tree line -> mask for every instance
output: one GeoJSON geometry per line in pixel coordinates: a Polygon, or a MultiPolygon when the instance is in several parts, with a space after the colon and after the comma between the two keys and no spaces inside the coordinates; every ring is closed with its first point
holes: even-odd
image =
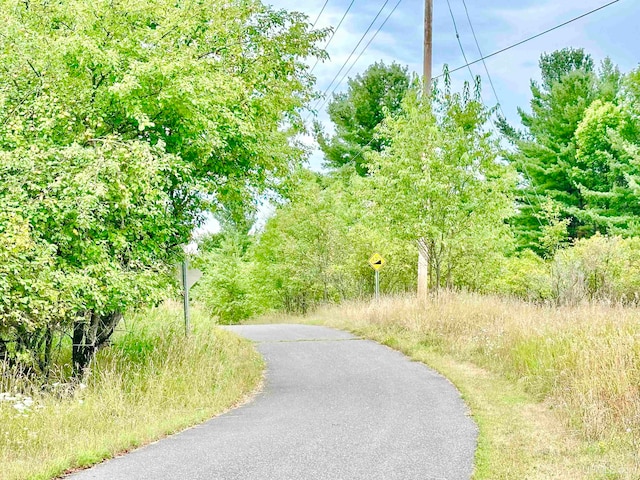
{"type": "Polygon", "coordinates": [[[332,97],[328,109],[336,131],[327,134],[318,123],[313,131],[326,158],[327,172],[316,174],[303,166],[307,152],[297,136],[305,130],[301,114],[318,97],[308,63],[327,57],[319,47],[329,30],[314,30],[305,15],[272,9],[255,0],[197,2],[77,0],[63,2],[0,0],[0,361],[27,373],[46,374],[57,347],[70,344],[72,370],[81,374],[127,312],[178,294],[172,272],[195,228],[213,211],[223,231],[201,240],[198,262],[206,274],[194,293],[222,322],[233,322],[270,310],[306,312],[317,304],[370,296],[374,280],[366,260],[377,250],[389,261],[382,274],[382,291],[393,294],[415,290],[417,248],[428,252],[431,288],[464,288],[513,294],[538,300],[609,296],[631,300],[640,281],[637,271],[636,228],[640,71],[623,74],[608,60],[598,67],[583,50],[566,49],[541,56],[541,82],[532,84],[531,111],[521,111],[521,127],[513,127],[480,101],[478,82],[455,92],[446,78],[426,97],[405,67],[378,63],[349,81],[347,92],[332,97]],[[257,200],[270,197],[276,210],[263,227],[256,228],[257,200]]]}
{"type": "Polygon", "coordinates": [[[420,82],[401,65],[377,63],[350,80],[346,92],[334,95],[327,109],[334,128],[330,135],[316,122],[315,135],[326,159],[324,174],[298,168],[285,182],[274,202],[277,208],[261,230],[250,231],[253,217],[240,228],[236,222],[222,221],[222,232],[203,241],[200,262],[206,273],[196,295],[223,321],[231,322],[272,309],[305,312],[319,303],[371,296],[374,276],[366,261],[377,250],[389,261],[381,275],[383,291],[388,293],[415,292],[417,250],[423,248],[429,259],[430,288],[459,288],[518,296],[534,301],[575,302],[590,298],[636,301],[640,275],[637,223],[640,131],[640,69],[624,74],[607,58],[598,66],[583,49],[567,48],[540,56],[540,81],[532,81],[530,108],[519,108],[520,125],[515,126],[481,101],[479,80],[454,92],[447,74],[428,97],[422,94],[420,82]]]}

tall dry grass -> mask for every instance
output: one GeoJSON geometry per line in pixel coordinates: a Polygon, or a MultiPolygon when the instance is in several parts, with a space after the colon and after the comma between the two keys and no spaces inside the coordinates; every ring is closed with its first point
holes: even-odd
{"type": "Polygon", "coordinates": [[[211,320],[196,310],[193,316],[193,334],[185,340],[180,307],[169,304],[136,315],[121,326],[112,346],[101,351],[93,364],[90,375],[81,381],[70,381],[63,375],[69,368],[58,364],[58,377],[45,385],[0,372],[0,479],[45,479],[55,477],[70,468],[83,467],[207,419],[232,406],[255,388],[262,375],[262,359],[249,343],[216,328],[211,320]]]}
{"type": "Polygon", "coordinates": [[[542,306],[522,301],[465,293],[443,292],[423,303],[411,298],[386,298],[377,303],[355,303],[323,308],[312,317],[330,324],[340,317],[352,330],[363,330],[372,325],[388,332],[390,337],[404,331],[417,336],[417,341],[433,349],[498,373],[523,386],[540,400],[545,400],[561,413],[569,425],[580,431],[586,439],[617,445],[625,445],[634,450],[640,463],[640,311],[635,308],[606,304],[588,304],[572,307],[542,306]]]}

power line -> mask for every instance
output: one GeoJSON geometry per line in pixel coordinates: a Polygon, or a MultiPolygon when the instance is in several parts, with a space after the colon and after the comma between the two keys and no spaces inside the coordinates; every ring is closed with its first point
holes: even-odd
{"type": "MultiPolygon", "coordinates": [[[[467,58],[461,39],[454,14],[451,5],[450,0],[447,0],[447,2],[458,44],[472,80],[470,81],[475,82],[475,76],[472,71],[467,58]]],[[[536,210],[526,191],[523,191],[525,201],[526,201],[533,210],[536,210]]],[[[503,117],[506,117],[500,105],[500,102],[494,88],[494,94],[496,95],[496,99],[498,103],[498,108],[501,110],[503,117]]],[[[481,91],[479,91],[479,97],[484,107],[487,108],[481,91]]],[[[535,190],[534,190],[540,209],[542,205],[540,198],[535,190]]],[[[491,116],[489,120],[495,130],[498,130],[491,116]]],[[[533,184],[533,182],[528,174],[525,166],[525,175],[529,181],[533,184]]],[[[482,54],[476,37],[474,32],[474,37],[476,40],[476,45],[482,57],[482,54]]],[[[471,27],[473,29],[470,17],[467,9],[467,18],[471,27]]],[[[492,82],[485,62],[485,71],[486,71],[491,83],[492,82]]],[[[538,217],[536,217],[541,227],[542,227],[542,223],[538,217]]],[[[465,10],[466,8],[466,2],[465,4],[465,10]]]]}
{"type": "Polygon", "coordinates": [[[320,11],[313,24],[312,28],[315,28],[316,25],[325,9],[329,1],[330,0],[325,0],[325,2],[320,11]]]}
{"type": "MultiPolygon", "coordinates": [[[[447,0],[447,2],[457,39],[458,44],[470,74],[472,82],[474,82],[475,78],[468,61],[459,33],[455,16],[451,7],[450,0],[447,0]]],[[[525,200],[533,210],[535,209],[533,204],[526,191],[523,191],[525,200]]],[[[494,88],[493,91],[498,103],[498,107],[502,113],[503,117],[506,117],[500,105],[500,101],[494,88]]],[[[470,17],[466,8],[466,4],[465,0],[461,0],[464,2],[465,9],[467,13],[467,18],[473,32],[473,28],[470,17]]],[[[487,75],[493,88],[493,83],[485,62],[483,61],[487,75]]],[[[481,57],[482,55],[477,38],[474,31],[474,38],[481,57]]],[[[534,190],[540,209],[542,204],[540,198],[535,190],[534,190]]],[[[489,119],[494,129],[498,130],[491,116],[489,119]]],[[[525,168],[525,175],[529,181],[533,184],[532,180],[525,168]]],[[[486,103],[483,98],[481,92],[479,92],[481,100],[486,109],[486,103]]],[[[536,217],[541,227],[542,225],[540,219],[536,217]]]]}
{"type": "MultiPolygon", "coordinates": [[[[620,1],[621,0],[613,0],[613,1],[571,19],[537,34],[504,48],[478,59],[468,63],[468,64],[460,66],[448,71],[449,74],[463,69],[509,50],[535,39],[569,24],[606,8],[620,1]]],[[[446,74],[442,74],[434,78],[441,78],[446,74]]]]}
{"type": "MultiPolygon", "coordinates": [[[[322,96],[325,96],[329,91],[342,72],[353,56],[358,48],[366,37],[369,32],[390,0],[386,0],[370,24],[365,32],[362,36],[359,41],[351,52],[347,59],[324,92],[322,96]]],[[[317,106],[321,104],[320,99],[316,104],[312,110],[315,110],[317,106]]],[[[305,121],[311,116],[308,115],[305,121]]]]}
{"type": "MultiPolygon", "coordinates": [[[[342,82],[353,66],[357,63],[361,56],[366,50],[378,34],[395,11],[402,1],[403,0],[398,0],[395,6],[387,16],[384,21],[362,51],[360,53],[356,60],[345,74],[339,83],[333,90],[337,89],[338,85],[342,82]]],[[[355,162],[356,159],[361,156],[361,155],[367,147],[369,147],[376,137],[374,135],[365,146],[362,147],[359,151],[351,160],[355,162]]]]}
{"type": "Polygon", "coordinates": [[[447,0],[447,3],[451,18],[453,23],[454,29],[459,47],[461,51],[462,55],[471,76],[473,82],[475,81],[475,77],[468,62],[468,60],[462,44],[454,14],[453,13],[451,5],[450,0],[447,0]]]}
{"type": "MultiPolygon", "coordinates": [[[[583,18],[606,8],[620,1],[621,0],[614,0],[608,3],[569,20],[546,30],[516,43],[485,56],[483,56],[476,38],[476,42],[481,58],[477,59],[472,62],[466,62],[466,64],[449,71],[448,73],[452,73],[471,66],[477,63],[482,62],[489,58],[493,57],[518,46],[528,42],[583,18]]],[[[373,137],[367,144],[363,146],[353,158],[354,161],[363,154],[365,150],[373,141],[373,137]]],[[[528,198],[526,192],[523,192],[529,206],[533,208],[533,206],[528,198]]],[[[538,198],[539,203],[541,208],[541,203],[537,191],[534,186],[533,191],[538,198]]],[[[498,106],[504,115],[499,99],[496,94],[496,99],[498,102],[498,106]]],[[[529,181],[533,183],[530,176],[525,172],[526,176],[528,177],[529,181]]],[[[445,75],[442,74],[434,78],[440,78],[445,75]]],[[[539,224],[541,221],[537,216],[539,224]]],[[[467,9],[465,3],[465,11],[467,9]]],[[[487,73],[489,77],[488,70],[487,68],[487,73]]],[[[494,95],[496,93],[494,88],[494,95]]]]}
{"type": "MultiPolygon", "coordinates": [[[[348,14],[355,2],[355,0],[352,0],[350,4],[336,27],[333,31],[330,37],[327,41],[322,50],[327,50],[341,26],[348,14]]],[[[317,57],[316,61],[310,71],[310,74],[312,74],[321,59],[317,57]]]]}
{"type": "MultiPolygon", "coordinates": [[[[466,0],[462,0],[468,22],[475,42],[476,46],[481,57],[483,56],[483,54],[478,41],[469,12],[467,7],[466,0]]],[[[500,100],[493,82],[492,78],[490,74],[485,60],[483,58],[482,62],[489,81],[491,87],[497,102],[498,107],[502,113],[504,118],[506,118],[502,109],[500,100]]]]}
{"type": "MultiPolygon", "coordinates": [[[[330,94],[333,95],[337,89],[344,81],[349,73],[352,69],[358,62],[364,53],[371,44],[375,39],[390,18],[396,10],[402,1],[403,0],[399,0],[394,7],[390,12],[374,34],[365,46],[356,59],[342,77],[340,81],[336,84],[330,94]]],[[[330,100],[328,95],[318,109],[322,108],[330,100]]]]}
{"type": "MultiPolygon", "coordinates": [[[[482,62],[491,87],[497,102],[497,106],[505,120],[506,116],[502,107],[501,103],[485,60],[483,58],[482,62]]],[[[481,48],[466,4],[466,0],[462,0],[468,22],[477,48],[479,55],[483,57],[482,49],[481,48]]],[[[525,165],[523,163],[523,172],[526,178],[530,183],[533,189],[533,192],[537,200],[539,209],[542,209],[542,201],[537,191],[534,186],[534,183],[525,165]]],[[[524,197],[526,201],[533,210],[535,209],[527,192],[523,190],[524,197]]],[[[535,217],[542,228],[542,223],[539,217],[535,217]]],[[[491,121],[495,129],[496,127],[492,119],[491,121]]]]}

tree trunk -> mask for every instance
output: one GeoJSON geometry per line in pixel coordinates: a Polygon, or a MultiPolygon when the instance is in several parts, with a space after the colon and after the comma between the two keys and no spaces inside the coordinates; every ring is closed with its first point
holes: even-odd
{"type": "Polygon", "coordinates": [[[121,312],[114,312],[104,315],[99,315],[91,311],[85,313],[74,323],[73,338],[72,358],[74,370],[74,375],[79,376],[85,372],[98,349],[105,345],[109,340],[119,322],[123,316],[121,312]]]}
{"type": "Polygon", "coordinates": [[[417,293],[420,300],[426,299],[429,289],[429,254],[427,242],[423,237],[417,241],[418,247],[418,280],[417,293]]]}
{"type": "Polygon", "coordinates": [[[7,343],[4,339],[0,338],[0,362],[7,361],[8,363],[9,357],[7,343]]]}

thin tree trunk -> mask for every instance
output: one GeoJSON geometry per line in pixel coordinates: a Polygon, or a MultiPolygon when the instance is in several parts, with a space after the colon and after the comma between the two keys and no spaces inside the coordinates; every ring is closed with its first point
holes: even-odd
{"type": "Polygon", "coordinates": [[[121,312],[114,312],[104,315],[99,315],[91,311],[85,313],[84,317],[78,320],[74,323],[72,357],[74,371],[74,375],[78,376],[83,374],[88,367],[96,352],[108,342],[116,327],[123,316],[121,312]]]}
{"type": "Polygon", "coordinates": [[[418,298],[422,300],[426,298],[429,290],[430,267],[429,262],[429,249],[426,241],[424,238],[420,238],[417,242],[418,250],[418,277],[417,292],[418,298]]]}

